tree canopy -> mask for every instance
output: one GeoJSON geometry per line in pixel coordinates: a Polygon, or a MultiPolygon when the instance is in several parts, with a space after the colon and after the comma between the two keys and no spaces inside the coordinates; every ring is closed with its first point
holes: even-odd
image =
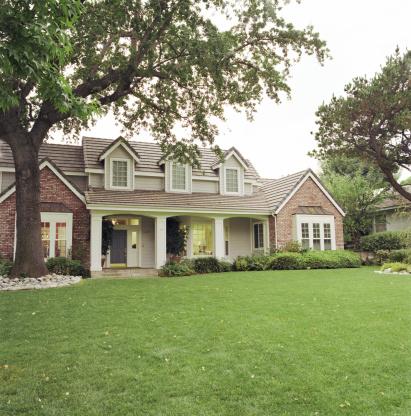
{"type": "Polygon", "coordinates": [[[321,165],[322,169],[321,179],[330,191],[333,196],[342,207],[347,215],[344,218],[344,240],[348,244],[358,247],[360,237],[369,233],[372,225],[373,218],[377,204],[383,200],[387,195],[389,185],[381,171],[376,167],[366,163],[357,158],[337,157],[333,157],[322,161],[321,165]]]}
{"type": "Polygon", "coordinates": [[[105,112],[112,110],[128,132],[135,133],[144,127],[160,142],[166,153],[172,151],[178,156],[195,159],[198,150],[195,143],[213,143],[217,130],[213,118],[223,118],[226,105],[245,110],[250,117],[264,94],[278,102],[281,92],[288,94],[290,90],[286,82],[291,66],[303,52],[316,55],[321,62],[327,54],[325,44],[311,26],[299,31],[280,16],[282,1],[245,0],[240,2],[224,0],[111,0],[95,1],[63,0],[58,2],[50,0],[5,0],[0,11],[0,135],[7,142],[11,129],[22,128],[41,142],[50,128],[63,129],[65,133],[77,133],[105,112]],[[183,127],[187,135],[182,138],[177,136],[175,126],[183,127]]]}
{"type": "Polygon", "coordinates": [[[352,82],[345,86],[345,95],[340,97],[334,96],[328,104],[321,105],[316,113],[318,130],[314,133],[319,148],[313,153],[321,159],[332,158],[336,156],[359,157],[365,162],[378,167],[395,190],[411,201],[411,194],[399,183],[395,173],[401,168],[410,170],[411,158],[411,52],[407,51],[402,55],[398,49],[393,55],[389,57],[379,73],[370,79],[363,77],[357,77],[352,82]]]}

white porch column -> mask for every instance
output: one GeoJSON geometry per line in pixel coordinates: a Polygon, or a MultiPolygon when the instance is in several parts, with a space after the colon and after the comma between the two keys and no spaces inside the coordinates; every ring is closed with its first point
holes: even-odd
{"type": "Polygon", "coordinates": [[[90,241],[90,271],[102,271],[101,261],[102,255],[101,251],[102,243],[102,219],[103,215],[101,214],[91,212],[91,218],[90,241]]]}
{"type": "Polygon", "coordinates": [[[166,222],[167,216],[159,216],[155,218],[155,267],[158,269],[162,267],[166,262],[166,222]]]}
{"type": "Polygon", "coordinates": [[[214,256],[219,259],[221,259],[225,257],[225,252],[224,229],[224,218],[217,217],[215,218],[214,219],[214,256]]]}

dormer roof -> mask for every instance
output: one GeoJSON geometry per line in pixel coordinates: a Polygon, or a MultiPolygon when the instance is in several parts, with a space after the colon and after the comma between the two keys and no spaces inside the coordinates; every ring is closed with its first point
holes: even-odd
{"type": "MultiPolygon", "coordinates": [[[[235,157],[244,168],[247,171],[249,167],[249,163],[234,146],[223,152],[223,160],[225,161],[229,159],[231,157],[235,157]]],[[[214,170],[220,168],[222,164],[222,161],[218,157],[213,163],[210,167],[214,170]]]]}
{"type": "Polygon", "coordinates": [[[121,136],[120,136],[115,140],[113,141],[107,146],[104,149],[100,154],[98,158],[99,161],[103,161],[107,156],[117,148],[121,146],[125,149],[127,153],[129,153],[132,158],[138,163],[140,162],[140,157],[136,150],[130,145],[128,141],[121,136]]]}

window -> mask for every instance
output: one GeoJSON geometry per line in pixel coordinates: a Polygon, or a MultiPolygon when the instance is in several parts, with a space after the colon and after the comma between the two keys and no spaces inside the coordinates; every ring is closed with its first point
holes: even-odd
{"type": "Polygon", "coordinates": [[[44,258],[46,258],[46,259],[50,257],[50,223],[48,222],[41,222],[41,236],[43,247],[44,258]]]}
{"type": "Polygon", "coordinates": [[[323,225],[324,239],[324,250],[330,250],[332,249],[331,236],[331,224],[327,223],[324,223],[323,225]]]}
{"type": "Polygon", "coordinates": [[[72,240],[72,213],[63,213],[41,212],[41,237],[43,246],[44,258],[46,259],[52,257],[70,257],[70,252],[72,240]]]}
{"type": "Polygon", "coordinates": [[[313,223],[313,249],[316,250],[321,250],[321,241],[320,224],[318,223],[313,223]]]}
{"type": "Polygon", "coordinates": [[[66,248],[67,244],[66,225],[66,222],[57,222],[55,228],[56,229],[55,236],[55,257],[67,257],[67,252],[66,248]]]}
{"type": "Polygon", "coordinates": [[[311,248],[310,247],[310,241],[309,224],[307,223],[301,223],[301,236],[302,242],[301,240],[302,248],[307,249],[311,248]]]}
{"type": "Polygon", "coordinates": [[[239,173],[238,169],[226,168],[225,172],[226,178],[225,177],[226,187],[226,192],[229,193],[238,193],[239,191],[239,173]]]}
{"type": "Polygon", "coordinates": [[[387,230],[387,226],[386,215],[382,214],[379,215],[375,217],[375,232],[382,232],[387,230]]]}
{"type": "Polygon", "coordinates": [[[254,229],[254,249],[259,249],[264,248],[264,239],[263,224],[261,223],[257,223],[253,225],[254,229]]]}
{"type": "Polygon", "coordinates": [[[229,254],[229,227],[230,226],[226,225],[224,227],[224,231],[225,249],[225,256],[228,256],[229,254]]]}
{"type": "Polygon", "coordinates": [[[111,186],[121,188],[128,188],[129,184],[129,168],[128,170],[129,160],[118,160],[114,159],[110,162],[112,163],[111,169],[112,175],[111,186]]]}
{"type": "Polygon", "coordinates": [[[213,247],[212,230],[211,223],[195,223],[191,225],[192,235],[192,243],[193,255],[207,255],[209,256],[213,254],[213,247]]]}
{"type": "Polygon", "coordinates": [[[186,190],[186,166],[177,163],[173,163],[172,166],[172,187],[171,185],[172,190],[182,190],[182,191],[186,190]]]}

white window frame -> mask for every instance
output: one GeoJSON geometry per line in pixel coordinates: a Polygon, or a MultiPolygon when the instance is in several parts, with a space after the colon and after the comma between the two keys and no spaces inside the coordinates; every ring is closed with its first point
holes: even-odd
{"type": "Polygon", "coordinates": [[[252,225],[252,236],[253,245],[252,247],[253,251],[256,250],[264,250],[265,248],[265,234],[264,223],[262,222],[254,222],[252,225]],[[255,226],[257,226],[257,225],[262,227],[262,241],[263,245],[260,247],[256,247],[255,232],[255,226]]]}
{"type": "Polygon", "coordinates": [[[66,222],[66,257],[71,257],[72,242],[73,220],[73,214],[71,213],[41,212],[41,222],[46,222],[50,223],[50,245],[49,258],[55,257],[56,226],[56,223],[66,222]]]}
{"type": "Polygon", "coordinates": [[[170,191],[172,192],[181,193],[185,193],[189,191],[189,165],[185,164],[186,165],[176,162],[172,161],[171,163],[170,161],[170,191]],[[174,188],[173,185],[173,173],[174,165],[176,164],[184,167],[185,171],[185,187],[184,189],[174,188]]]}
{"type": "Polygon", "coordinates": [[[241,183],[240,185],[241,177],[241,169],[238,167],[232,167],[228,166],[224,168],[224,193],[228,195],[239,195],[241,192],[241,183]],[[238,191],[235,192],[227,190],[227,170],[235,170],[237,171],[238,191]]]}
{"type": "Polygon", "coordinates": [[[335,219],[333,215],[316,215],[296,214],[295,217],[294,235],[294,239],[302,243],[302,236],[301,223],[308,223],[309,227],[309,245],[310,249],[313,249],[313,224],[320,224],[320,250],[323,251],[324,249],[324,224],[330,224],[331,238],[331,250],[336,250],[336,242],[335,223],[335,219]]]}
{"type": "Polygon", "coordinates": [[[127,190],[131,189],[131,186],[132,178],[130,174],[130,168],[131,160],[127,158],[111,158],[110,161],[110,188],[113,189],[118,189],[127,190]],[[127,164],[127,186],[117,186],[113,185],[113,162],[115,161],[126,162],[127,164]]]}

